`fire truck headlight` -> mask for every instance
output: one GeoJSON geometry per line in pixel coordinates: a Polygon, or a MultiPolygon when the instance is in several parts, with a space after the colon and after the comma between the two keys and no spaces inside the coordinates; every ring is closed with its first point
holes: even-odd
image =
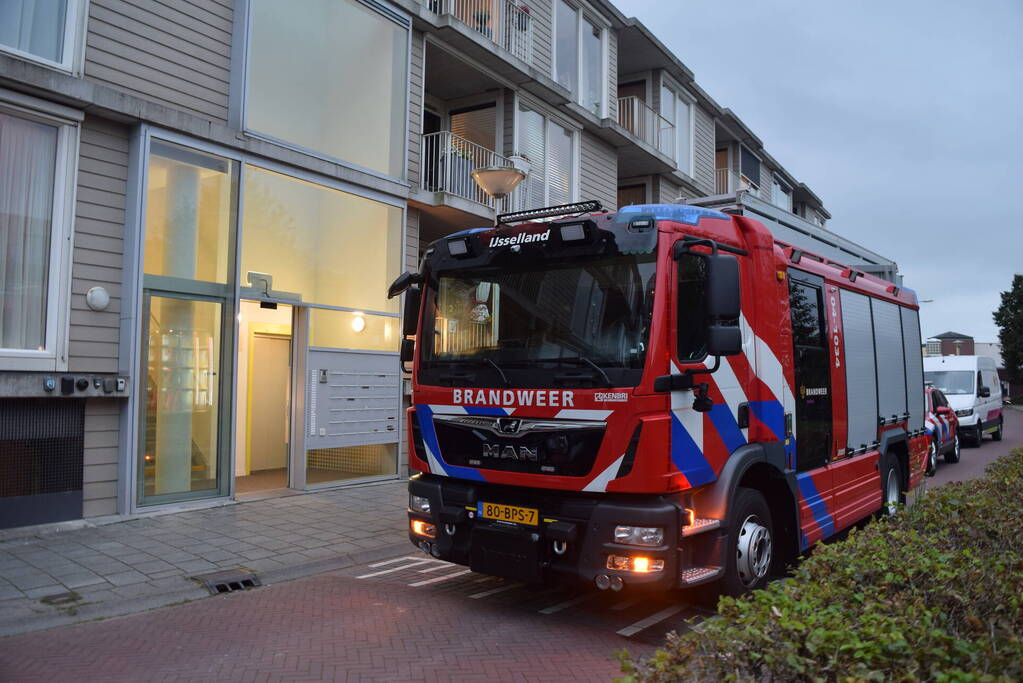
{"type": "Polygon", "coordinates": [[[658,546],[663,545],[664,539],[664,529],[659,527],[616,526],[614,533],[614,541],[617,543],[642,546],[658,546]]]}
{"type": "Polygon", "coordinates": [[[974,411],[971,407],[970,409],[957,410],[955,414],[959,417],[967,417],[972,415],[974,411]]]}
{"type": "Polygon", "coordinates": [[[413,511],[425,514],[429,514],[431,510],[430,500],[428,498],[416,495],[410,494],[409,501],[409,508],[413,511]]]}
{"type": "Polygon", "coordinates": [[[458,257],[467,255],[469,250],[468,247],[468,240],[465,238],[448,239],[448,250],[450,255],[454,257],[458,257]]]}
{"type": "Polygon", "coordinates": [[[585,226],[579,223],[575,223],[561,226],[560,231],[562,241],[565,242],[578,241],[586,238],[585,226]]]}

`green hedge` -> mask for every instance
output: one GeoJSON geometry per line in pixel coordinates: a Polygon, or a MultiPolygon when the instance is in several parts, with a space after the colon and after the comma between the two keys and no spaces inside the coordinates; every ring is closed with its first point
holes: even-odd
{"type": "Polygon", "coordinates": [[[671,635],[650,661],[638,662],[623,655],[624,680],[661,681],[930,680],[949,681],[1023,680],[1023,447],[1016,450],[989,466],[985,478],[929,489],[919,502],[890,519],[851,532],[846,540],[817,547],[790,577],[742,599],[721,598],[718,607],[720,617],[705,621],[698,632],[671,635]]]}

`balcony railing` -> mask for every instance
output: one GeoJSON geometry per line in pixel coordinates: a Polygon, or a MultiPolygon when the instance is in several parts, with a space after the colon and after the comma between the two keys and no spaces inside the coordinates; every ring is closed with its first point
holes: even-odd
{"type": "Polygon", "coordinates": [[[434,13],[451,15],[471,29],[479,33],[527,63],[532,64],[533,23],[527,7],[512,0],[423,0],[425,5],[434,13]]]}
{"type": "Polygon", "coordinates": [[[675,129],[672,123],[662,116],[636,96],[619,97],[618,104],[618,122],[622,127],[668,156],[674,158],[674,150],[675,142],[674,133],[675,129]]]}
{"type": "Polygon", "coordinates": [[[715,194],[728,194],[740,190],[744,190],[750,194],[767,201],[772,201],[768,194],[744,176],[731,169],[723,168],[715,169],[715,194]]]}
{"type": "Polygon", "coordinates": [[[478,168],[496,166],[513,166],[511,161],[487,148],[447,131],[422,135],[422,160],[421,189],[430,192],[445,192],[503,212],[516,193],[498,202],[484,192],[471,176],[472,171],[478,168]]]}

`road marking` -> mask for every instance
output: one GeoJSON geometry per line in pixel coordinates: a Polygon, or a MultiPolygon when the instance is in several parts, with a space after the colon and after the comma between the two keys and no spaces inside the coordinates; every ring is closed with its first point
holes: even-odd
{"type": "Polygon", "coordinates": [[[445,581],[469,573],[471,569],[464,569],[452,574],[442,576],[411,583],[407,584],[412,587],[417,587],[445,581]]]}
{"type": "Polygon", "coordinates": [[[618,635],[630,637],[649,627],[667,619],[683,610],[684,606],[679,605],[666,608],[658,612],[617,631],[618,635]]]}
{"type": "Polygon", "coordinates": [[[417,555],[413,556],[406,556],[395,558],[389,560],[373,563],[366,566],[373,568],[381,567],[405,560],[418,560],[431,559],[425,557],[422,555],[417,555]]]}
{"type": "Polygon", "coordinates": [[[452,563],[448,562],[440,562],[434,566],[423,569],[418,570],[418,573],[428,573],[444,569],[453,567],[452,563]]]}
{"type": "Polygon", "coordinates": [[[504,592],[524,585],[520,582],[513,582],[508,584],[491,589],[472,594],[468,596],[471,599],[479,599],[504,592]]]}
{"type": "Polygon", "coordinates": [[[435,560],[431,558],[422,558],[408,564],[390,568],[354,577],[357,579],[364,579],[391,573],[417,567],[428,562],[439,562],[439,560],[435,560]]]}
{"type": "Polygon", "coordinates": [[[483,576],[479,578],[474,579],[469,583],[482,583],[499,580],[498,577],[490,576],[483,576]]]}
{"type": "Polygon", "coordinates": [[[642,598],[631,598],[615,604],[609,608],[613,611],[622,611],[631,607],[640,602],[642,598]]]}
{"type": "Polygon", "coordinates": [[[594,593],[587,593],[542,609],[538,610],[540,614],[553,614],[591,599],[597,595],[594,593]]]}

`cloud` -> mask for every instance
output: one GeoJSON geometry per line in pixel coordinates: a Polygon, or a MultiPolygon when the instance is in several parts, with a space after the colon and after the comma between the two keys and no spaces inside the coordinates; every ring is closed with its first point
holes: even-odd
{"type": "Polygon", "coordinates": [[[990,314],[1015,272],[1023,272],[1023,211],[1013,205],[1023,186],[1023,13],[1023,3],[1013,0],[966,3],[949,0],[865,0],[850,3],[708,0],[664,3],[651,0],[619,0],[616,4],[627,15],[638,17],[695,72],[696,81],[721,104],[734,110],[764,142],[768,151],[821,197],[834,217],[828,228],[898,262],[906,284],[934,303],[922,305],[922,331],[925,336],[952,329],[992,342],[998,334],[990,314]]]}

